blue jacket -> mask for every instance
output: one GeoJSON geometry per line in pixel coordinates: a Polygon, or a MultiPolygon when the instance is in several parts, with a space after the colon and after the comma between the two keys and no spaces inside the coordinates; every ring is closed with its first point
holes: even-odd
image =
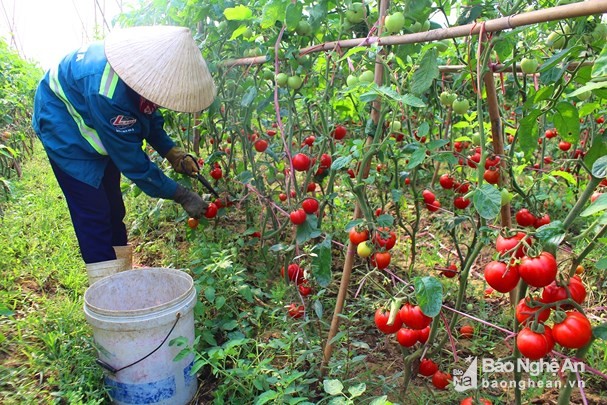
{"type": "Polygon", "coordinates": [[[144,140],[163,157],[175,145],[163,129],[164,119],[158,111],[148,115],[140,111],[140,97],[121,80],[111,68],[106,59],[102,42],[96,42],[65,57],[57,67],[49,70],[39,84],[35,98],[33,120],[33,128],[38,135],[49,157],[67,174],[93,187],[99,187],[107,164],[111,158],[122,174],[131,180],[144,192],[153,197],[171,199],[176,191],[177,183],[165,175],[149,158],[142,148],[144,140]]]}

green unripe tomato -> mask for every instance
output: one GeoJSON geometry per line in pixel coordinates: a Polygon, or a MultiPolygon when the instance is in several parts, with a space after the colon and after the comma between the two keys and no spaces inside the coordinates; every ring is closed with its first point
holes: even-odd
{"type": "Polygon", "coordinates": [[[364,20],[365,14],[364,7],[362,3],[352,3],[350,7],[346,12],[346,19],[352,24],[356,24],[360,23],[364,20]]]}
{"type": "Polygon", "coordinates": [[[287,84],[289,88],[293,90],[297,90],[301,87],[303,83],[303,79],[299,76],[296,75],[288,77],[287,84]]]}
{"type": "Polygon", "coordinates": [[[440,103],[446,106],[451,106],[456,99],[457,99],[457,95],[448,91],[443,91],[440,95],[440,103]]]}
{"type": "Polygon", "coordinates": [[[244,39],[249,39],[253,36],[253,32],[251,28],[249,27],[244,31],[242,35],[244,39]]]}
{"type": "Polygon", "coordinates": [[[513,196],[506,188],[504,188],[500,191],[501,195],[501,205],[503,206],[507,204],[512,200],[513,196]]]}
{"type": "Polygon", "coordinates": [[[397,132],[401,130],[402,129],[402,125],[400,121],[392,121],[389,128],[391,132],[397,132]]]}
{"type": "Polygon", "coordinates": [[[526,74],[532,74],[537,72],[537,69],[539,65],[539,63],[536,59],[532,58],[524,58],[521,60],[520,67],[522,72],[526,74]]]}
{"type": "Polygon", "coordinates": [[[304,36],[308,35],[312,32],[312,28],[309,22],[308,22],[304,20],[300,20],[295,30],[298,35],[304,36]]]}
{"type": "Polygon", "coordinates": [[[478,132],[474,132],[471,137],[471,141],[473,145],[478,146],[480,145],[480,141],[481,141],[480,137],[480,133],[478,132]]]}
{"type": "Polygon", "coordinates": [[[414,33],[420,32],[422,29],[422,24],[419,22],[417,21],[410,26],[410,30],[414,33]]]}
{"type": "Polygon", "coordinates": [[[435,42],[436,47],[439,52],[443,52],[447,50],[449,46],[449,41],[447,40],[441,40],[435,42]]]}
{"type": "Polygon", "coordinates": [[[275,78],[276,84],[280,87],[284,87],[287,85],[289,77],[286,73],[280,72],[282,73],[277,74],[275,78]]]}
{"type": "Polygon", "coordinates": [[[457,114],[464,114],[468,112],[469,108],[469,101],[466,99],[458,99],[453,102],[452,109],[453,107],[453,112],[457,114]]]}
{"type": "Polygon", "coordinates": [[[374,72],[373,72],[369,70],[364,70],[359,77],[359,82],[362,83],[370,83],[374,81],[374,72]]]}
{"type": "Polygon", "coordinates": [[[270,80],[274,79],[274,73],[269,69],[263,69],[262,76],[264,80],[270,80]]]}
{"type": "Polygon", "coordinates": [[[399,32],[403,29],[405,22],[405,15],[401,12],[397,12],[392,14],[385,17],[385,27],[388,33],[395,33],[399,32]]]}
{"type": "Polygon", "coordinates": [[[555,32],[551,32],[553,33],[550,33],[546,40],[546,43],[550,48],[555,49],[562,49],[565,45],[566,39],[564,35],[560,33],[555,32]]]}
{"type": "Polygon", "coordinates": [[[353,87],[359,84],[359,79],[357,76],[353,75],[348,75],[346,82],[349,87],[353,87]]]}

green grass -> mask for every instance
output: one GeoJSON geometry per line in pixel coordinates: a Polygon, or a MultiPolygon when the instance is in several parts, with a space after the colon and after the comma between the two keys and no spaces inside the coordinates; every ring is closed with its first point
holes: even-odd
{"type": "Polygon", "coordinates": [[[0,402],[4,404],[43,403],[102,403],[106,398],[102,383],[102,372],[95,364],[96,353],[92,346],[91,330],[85,320],[82,309],[82,297],[88,283],[84,264],[79,254],[77,243],[64,198],[43,152],[39,147],[32,159],[25,164],[23,179],[14,183],[15,189],[10,202],[5,207],[0,228],[0,266],[2,273],[0,280],[0,346],[0,402]]]}

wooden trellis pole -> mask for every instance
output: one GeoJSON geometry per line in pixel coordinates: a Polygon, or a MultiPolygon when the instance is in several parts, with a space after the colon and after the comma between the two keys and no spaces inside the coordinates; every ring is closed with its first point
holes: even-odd
{"type": "MultiPolygon", "coordinates": [[[[337,41],[333,41],[307,47],[300,50],[300,55],[316,52],[350,48],[358,46],[369,46],[375,44],[382,46],[428,42],[480,34],[481,23],[472,23],[466,25],[437,29],[424,32],[403,35],[379,36],[374,36],[337,41]]],[[[598,14],[607,13],[607,0],[589,0],[591,1],[580,2],[533,11],[485,21],[483,29],[487,32],[493,32],[502,31],[528,25],[598,14]]],[[[262,64],[269,60],[266,56],[252,57],[228,60],[219,65],[223,67],[262,64]]]]}

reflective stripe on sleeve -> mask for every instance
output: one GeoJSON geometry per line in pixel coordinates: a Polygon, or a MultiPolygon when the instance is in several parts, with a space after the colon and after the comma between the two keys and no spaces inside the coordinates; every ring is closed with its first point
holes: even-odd
{"type": "Polygon", "coordinates": [[[100,94],[111,99],[113,98],[114,94],[118,81],[118,76],[115,72],[110,66],[109,63],[106,63],[100,84],[99,93],[100,94]]]}
{"type": "Polygon", "coordinates": [[[104,155],[108,154],[97,133],[94,129],[86,125],[82,117],[68,100],[63,90],[59,81],[57,67],[52,67],[49,72],[49,84],[51,89],[55,94],[64,104],[70,115],[76,124],[81,134],[87,141],[99,154],[104,155]]]}

